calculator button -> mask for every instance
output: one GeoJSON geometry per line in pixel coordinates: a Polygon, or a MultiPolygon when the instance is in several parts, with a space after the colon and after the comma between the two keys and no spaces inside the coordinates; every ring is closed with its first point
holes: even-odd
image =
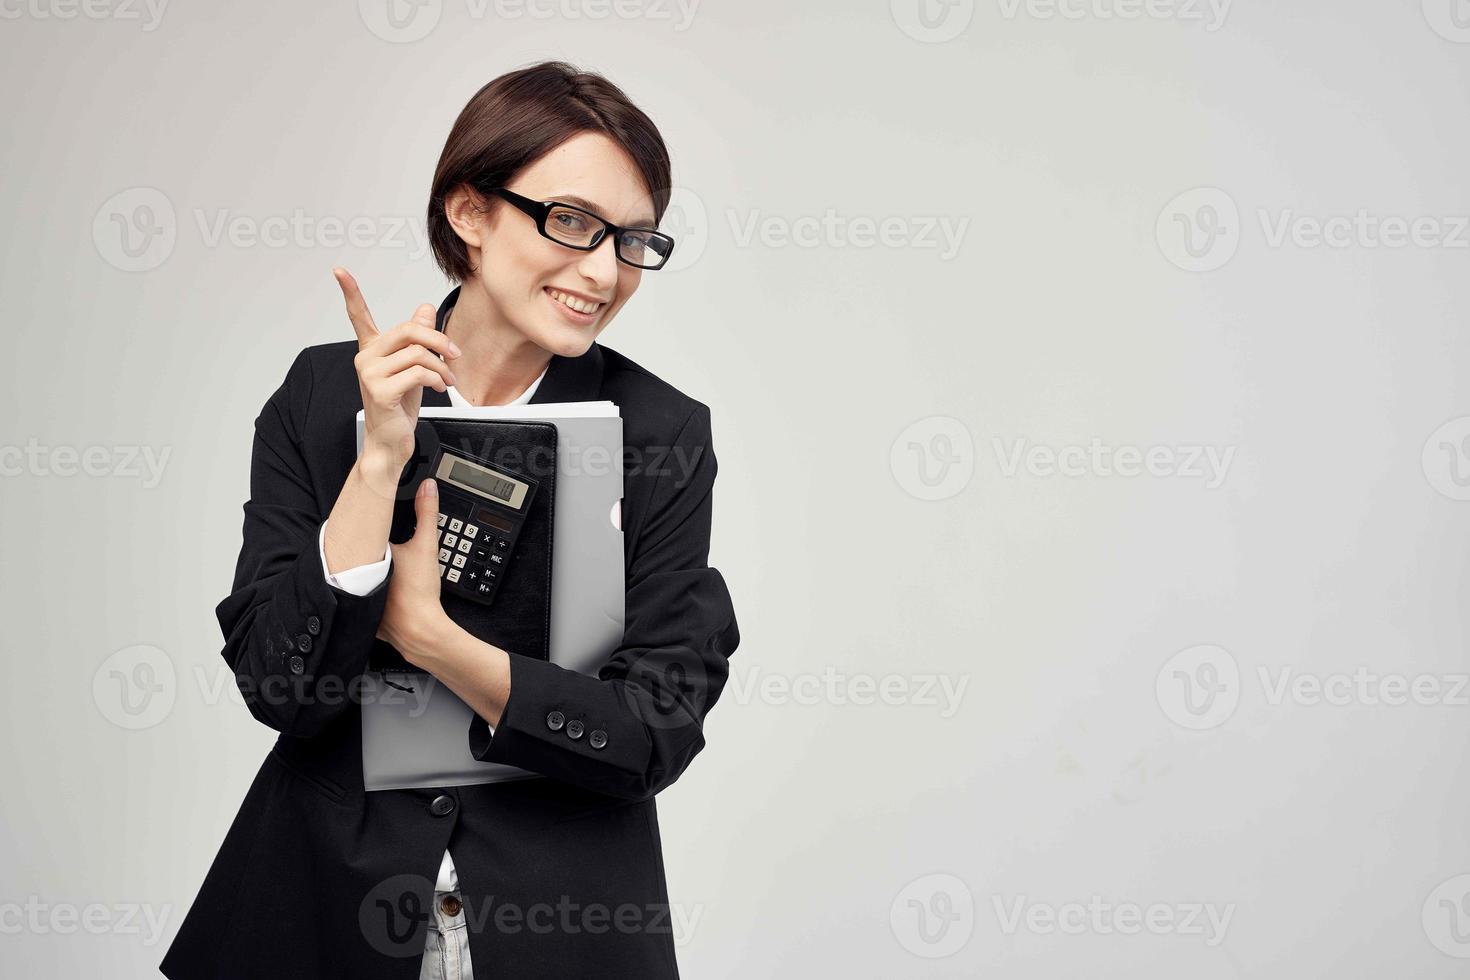
{"type": "Polygon", "coordinates": [[[482,580],[477,588],[480,595],[488,595],[494,590],[494,586],[492,582],[486,580],[482,580]]]}
{"type": "Polygon", "coordinates": [[[464,568],[466,564],[466,557],[461,554],[456,554],[452,560],[452,563],[455,568],[464,568]]]}
{"type": "Polygon", "coordinates": [[[461,575],[459,568],[453,568],[448,571],[446,578],[450,582],[459,582],[461,575]]]}
{"type": "Polygon", "coordinates": [[[473,539],[478,538],[478,526],[471,524],[467,524],[464,529],[464,536],[473,539]]]}
{"type": "Polygon", "coordinates": [[[439,551],[439,561],[442,563],[447,563],[451,557],[451,553],[448,549],[442,548],[439,551]]]}
{"type": "Polygon", "coordinates": [[[456,534],[448,533],[443,537],[443,545],[447,548],[454,548],[459,540],[456,534]]]}
{"type": "Polygon", "coordinates": [[[449,523],[449,530],[457,534],[459,533],[464,525],[462,519],[454,518],[449,523]]]}
{"type": "Polygon", "coordinates": [[[438,514],[438,518],[437,523],[439,527],[443,527],[446,523],[447,519],[447,515],[442,512],[438,514]]]}
{"type": "Polygon", "coordinates": [[[440,567],[440,571],[441,577],[445,576],[448,570],[448,566],[441,563],[440,567]]]}
{"type": "Polygon", "coordinates": [[[490,562],[496,565],[503,564],[504,556],[499,554],[494,554],[490,556],[490,562]]]}
{"type": "Polygon", "coordinates": [[[473,543],[467,539],[461,538],[458,545],[458,551],[467,555],[470,551],[473,543]]]}
{"type": "Polygon", "coordinates": [[[509,545],[509,540],[505,538],[498,538],[495,543],[495,549],[502,552],[508,549],[509,545]]]}

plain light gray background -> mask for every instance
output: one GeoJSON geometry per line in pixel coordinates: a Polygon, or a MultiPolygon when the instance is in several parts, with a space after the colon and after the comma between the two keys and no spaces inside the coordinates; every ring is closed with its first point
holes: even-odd
{"type": "Polygon", "coordinates": [[[448,291],[421,247],[427,183],[453,118],[477,87],[503,71],[554,56],[606,73],[653,116],[674,152],[680,262],[654,275],[601,339],[712,407],[719,467],[712,560],[731,584],[743,636],[703,754],[658,804],[686,977],[1446,977],[1463,975],[1470,952],[1467,563],[1470,480],[1467,182],[1470,8],[1463,0],[1205,3],[1201,0],[913,0],[801,3],[400,0],[316,4],[2,0],[0,74],[8,99],[0,295],[12,408],[0,422],[4,635],[0,960],[10,976],[151,977],[273,737],[234,699],[212,608],[229,590],[247,487],[251,422],[302,346],[351,338],[330,266],[351,268],[381,323],[448,291]]]}

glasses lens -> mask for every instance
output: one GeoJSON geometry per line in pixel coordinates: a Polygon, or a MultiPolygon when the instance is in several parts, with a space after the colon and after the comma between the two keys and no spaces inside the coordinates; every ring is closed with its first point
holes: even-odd
{"type": "Polygon", "coordinates": [[[552,208],[547,215],[545,223],[546,233],[557,240],[573,246],[586,246],[601,235],[604,227],[601,221],[586,213],[569,207],[559,206],[552,208]]]}
{"type": "Polygon", "coordinates": [[[673,240],[667,236],[657,232],[642,230],[631,230],[622,233],[618,240],[618,248],[620,256],[629,263],[643,268],[657,268],[666,260],[673,246],[673,240]]]}

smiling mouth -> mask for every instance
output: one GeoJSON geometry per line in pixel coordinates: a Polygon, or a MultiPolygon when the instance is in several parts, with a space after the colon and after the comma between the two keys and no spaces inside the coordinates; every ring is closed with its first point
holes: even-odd
{"type": "Polygon", "coordinates": [[[547,286],[545,291],[555,300],[575,311],[587,315],[596,314],[606,305],[602,303],[591,303],[547,286]]]}

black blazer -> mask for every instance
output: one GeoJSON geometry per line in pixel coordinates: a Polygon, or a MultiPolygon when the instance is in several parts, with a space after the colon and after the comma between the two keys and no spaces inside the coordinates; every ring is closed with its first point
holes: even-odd
{"type": "MultiPolygon", "coordinates": [[[[446,847],[453,853],[469,924],[471,956],[478,978],[678,977],[654,796],[677,779],[704,744],[701,721],[720,696],[740,636],[726,582],[708,563],[714,475],[709,409],[611,349],[595,343],[579,358],[553,357],[531,403],[605,399],[617,402],[624,420],[626,619],[623,641],[595,677],[513,654],[510,699],[484,760],[516,765],[541,776],[500,784],[365,793],[362,775],[359,704],[351,698],[352,680],[362,674],[384,608],[389,583],[360,598],[326,583],[316,538],[356,458],[355,413],[362,407],[351,340],[303,349],[255,422],[250,491],[233,590],[215,609],[225,640],[223,651],[253,716],[278,732],[160,969],[165,976],[182,980],[417,979],[437,873],[446,847]],[[548,724],[553,712],[608,735],[601,749],[548,724]]],[[[423,405],[449,406],[448,396],[426,387],[423,405]]],[[[456,288],[439,308],[439,328],[458,295],[456,288]]]]}

